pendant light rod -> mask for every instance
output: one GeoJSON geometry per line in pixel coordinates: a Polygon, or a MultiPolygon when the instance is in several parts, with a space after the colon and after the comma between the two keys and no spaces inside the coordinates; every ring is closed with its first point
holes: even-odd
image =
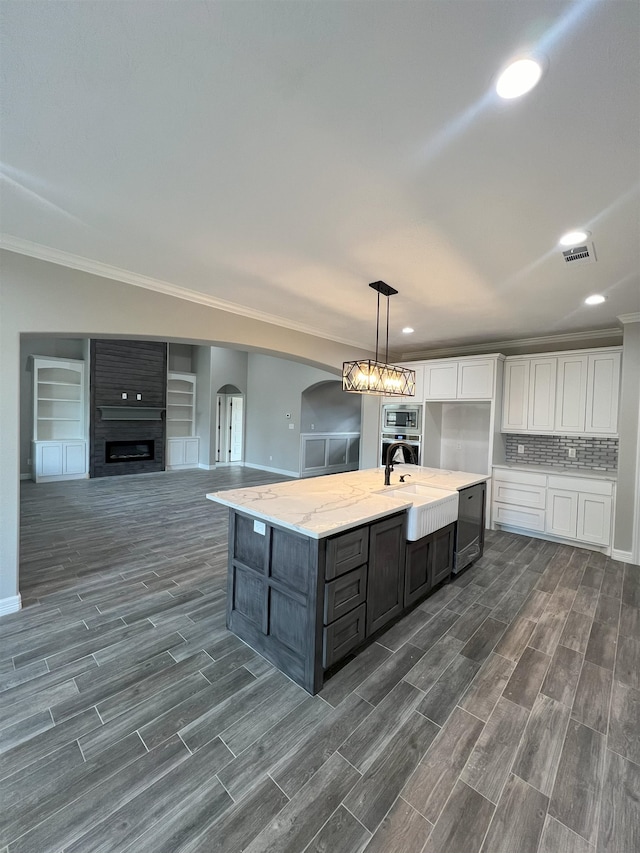
{"type": "Polygon", "coordinates": [[[369,284],[370,287],[376,291],[378,295],[377,300],[376,331],[376,351],[375,355],[376,361],[378,361],[379,347],[379,330],[380,308],[380,294],[384,295],[387,299],[386,330],[385,361],[388,365],[388,350],[389,328],[389,313],[390,309],[389,302],[389,297],[398,293],[398,290],[394,288],[382,281],[377,281],[369,284]]]}

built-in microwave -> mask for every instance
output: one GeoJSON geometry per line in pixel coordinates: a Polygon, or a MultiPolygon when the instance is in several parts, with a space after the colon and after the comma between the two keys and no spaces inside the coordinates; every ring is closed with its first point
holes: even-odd
{"type": "Polygon", "coordinates": [[[415,431],[419,432],[421,428],[421,406],[417,405],[409,405],[385,404],[382,410],[382,430],[391,432],[402,431],[415,431]]]}

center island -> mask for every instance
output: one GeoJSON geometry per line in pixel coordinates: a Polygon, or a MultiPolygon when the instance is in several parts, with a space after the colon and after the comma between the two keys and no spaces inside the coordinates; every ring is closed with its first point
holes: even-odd
{"type": "Polygon", "coordinates": [[[312,694],[318,692],[332,668],[430,593],[434,587],[482,554],[486,475],[396,464],[391,486],[384,486],[384,469],[378,468],[290,481],[264,486],[209,493],[206,498],[229,507],[229,546],[227,624],[230,630],[312,694]]]}

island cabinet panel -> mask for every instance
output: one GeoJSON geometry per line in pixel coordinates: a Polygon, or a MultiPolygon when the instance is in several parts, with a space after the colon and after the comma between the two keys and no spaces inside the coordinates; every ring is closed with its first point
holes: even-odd
{"type": "Polygon", "coordinates": [[[366,601],[367,574],[367,566],[365,565],[326,583],[325,588],[324,617],[324,624],[327,625],[354,609],[366,601]]]}
{"type": "Polygon", "coordinates": [[[367,525],[337,535],[328,539],[326,553],[326,579],[329,580],[347,572],[363,564],[367,563],[369,551],[369,529],[367,525]]]}
{"type": "Polygon", "coordinates": [[[450,577],[453,567],[456,524],[453,523],[416,541],[407,542],[406,549],[404,598],[404,607],[410,607],[425,596],[434,586],[450,577]]]}
{"type": "Polygon", "coordinates": [[[316,618],[323,601],[318,589],[323,584],[324,564],[319,565],[320,555],[318,541],[230,510],[227,624],[230,629],[311,693],[318,692],[322,683],[322,623],[316,618]]]}
{"type": "Polygon", "coordinates": [[[354,649],[364,642],[366,634],[366,607],[364,603],[354,610],[342,616],[324,629],[323,654],[323,665],[325,670],[338,662],[354,649]]]}
{"type": "Polygon", "coordinates": [[[401,613],[404,607],[404,562],[405,540],[405,515],[385,519],[372,525],[370,532],[367,598],[367,636],[378,630],[401,613]]]}
{"type": "Polygon", "coordinates": [[[431,536],[426,536],[419,540],[411,542],[407,542],[406,553],[404,603],[406,607],[410,606],[426,595],[432,585],[432,566],[433,540],[431,536]]]}
{"type": "MultiPolygon", "coordinates": [[[[450,577],[454,564],[454,554],[456,534],[456,524],[454,523],[453,523],[431,535],[434,537],[433,548],[433,586],[450,577]]],[[[479,556],[483,553],[481,549],[479,556]]]]}

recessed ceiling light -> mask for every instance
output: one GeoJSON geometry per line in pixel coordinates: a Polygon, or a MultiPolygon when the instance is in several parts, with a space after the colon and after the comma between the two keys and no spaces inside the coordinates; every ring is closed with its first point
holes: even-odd
{"type": "Polygon", "coordinates": [[[598,294],[593,294],[588,297],[584,300],[585,304],[590,305],[595,305],[600,304],[606,301],[606,297],[602,295],[598,294]]]}
{"type": "Polygon", "coordinates": [[[514,61],[507,66],[498,77],[496,84],[496,92],[502,99],[513,99],[531,91],[539,81],[543,72],[542,63],[532,58],[522,58],[514,61]]]}
{"type": "Polygon", "coordinates": [[[572,246],[583,243],[589,239],[590,232],[583,230],[574,230],[566,233],[559,240],[560,245],[565,246],[572,246]]]}
{"type": "Polygon", "coordinates": [[[414,329],[410,327],[404,327],[402,330],[403,334],[410,334],[414,332],[414,329]]]}

